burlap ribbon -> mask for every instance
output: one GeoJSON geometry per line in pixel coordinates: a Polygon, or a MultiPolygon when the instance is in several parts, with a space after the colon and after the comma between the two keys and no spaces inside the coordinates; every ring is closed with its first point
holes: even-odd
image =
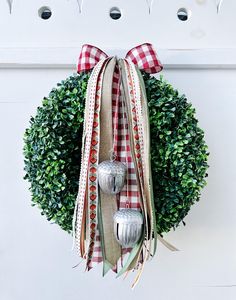
{"type": "MultiPolygon", "coordinates": [[[[103,80],[102,91],[100,118],[100,146],[99,161],[101,162],[106,160],[110,160],[113,149],[114,134],[113,130],[112,109],[112,86],[114,70],[117,62],[115,57],[112,57],[108,63],[104,72],[103,80]]],[[[107,270],[115,266],[117,262],[121,255],[121,248],[117,242],[113,230],[113,216],[117,210],[116,195],[111,195],[105,194],[100,188],[100,197],[101,221],[99,227],[101,241],[103,253],[104,270],[103,273],[105,274],[107,270]]]]}

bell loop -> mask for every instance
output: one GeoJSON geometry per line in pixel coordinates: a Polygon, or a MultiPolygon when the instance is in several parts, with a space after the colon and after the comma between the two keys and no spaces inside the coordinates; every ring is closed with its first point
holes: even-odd
{"type": "Polygon", "coordinates": [[[127,200],[126,204],[126,208],[129,209],[130,208],[130,204],[127,200]]]}
{"type": "Polygon", "coordinates": [[[114,151],[115,150],[110,150],[110,161],[113,162],[115,161],[117,157],[114,151]]]}

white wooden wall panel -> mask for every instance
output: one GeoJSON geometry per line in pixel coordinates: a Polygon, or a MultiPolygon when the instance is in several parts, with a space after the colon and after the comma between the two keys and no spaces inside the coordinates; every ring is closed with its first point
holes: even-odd
{"type": "Polygon", "coordinates": [[[83,12],[80,16],[75,0],[39,1],[14,0],[13,5],[13,13],[9,16],[6,1],[0,1],[0,203],[0,300],[7,300],[70,300],[95,298],[119,300],[123,298],[133,300],[150,298],[162,300],[236,300],[236,218],[235,185],[236,177],[235,134],[236,120],[235,116],[236,82],[236,33],[236,2],[232,0],[224,0],[220,14],[216,14],[215,1],[159,0],[154,1],[152,13],[149,17],[145,1],[104,0],[98,1],[84,0],[83,12]],[[195,205],[186,220],[187,227],[180,226],[177,230],[166,235],[167,239],[179,248],[181,252],[171,253],[160,244],[157,257],[147,264],[141,282],[134,291],[130,291],[130,281],[115,280],[113,274],[109,274],[105,279],[101,278],[101,267],[86,274],[80,269],[71,269],[78,261],[77,256],[71,252],[71,237],[62,231],[55,225],[51,225],[42,217],[37,209],[30,206],[30,196],[27,183],[23,181],[22,135],[41,100],[58,81],[65,78],[75,71],[75,64],[82,43],[89,42],[97,45],[111,53],[122,55],[132,46],[144,41],[151,41],[159,50],[160,57],[166,68],[163,72],[164,77],[188,97],[197,109],[197,114],[201,126],[205,129],[207,142],[211,151],[208,185],[203,192],[201,201],[195,205]],[[179,7],[186,7],[192,10],[192,18],[187,22],[180,22],[176,17],[176,12],[179,7]],[[45,5],[51,6],[53,17],[47,21],[39,20],[37,9],[45,5]],[[122,20],[116,22],[109,19],[108,12],[111,6],[119,6],[123,14],[122,20]]]}
{"type": "Polygon", "coordinates": [[[1,0],[0,5],[0,27],[1,45],[5,47],[37,47],[41,46],[48,47],[53,46],[76,47],[85,42],[91,42],[104,48],[112,46],[126,48],[147,40],[153,43],[160,48],[172,48],[176,49],[191,48],[230,48],[235,47],[236,37],[233,30],[236,25],[235,13],[236,9],[236,2],[232,0],[224,0],[220,14],[216,14],[216,4],[219,0],[154,0],[151,15],[148,14],[148,8],[145,0],[104,0],[98,1],[84,0],[83,11],[80,15],[76,0],[37,0],[31,1],[27,0],[13,1],[12,15],[8,13],[7,1],[1,0]],[[185,7],[191,11],[191,18],[186,22],[180,22],[175,15],[180,7],[185,7]],[[38,9],[43,6],[49,6],[53,14],[49,20],[45,21],[40,19],[38,15],[38,9]],[[114,6],[120,7],[122,14],[122,18],[116,21],[112,20],[109,16],[109,9],[114,6]]]}

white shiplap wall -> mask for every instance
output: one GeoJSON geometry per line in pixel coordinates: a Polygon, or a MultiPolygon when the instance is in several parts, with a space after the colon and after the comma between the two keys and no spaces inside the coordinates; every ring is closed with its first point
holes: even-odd
{"type": "Polygon", "coordinates": [[[236,300],[236,294],[236,217],[235,187],[236,173],[235,142],[236,58],[236,21],[235,17],[236,2],[232,0],[224,0],[220,14],[216,14],[215,0],[188,1],[184,0],[154,0],[152,12],[150,16],[145,1],[104,0],[98,1],[84,0],[83,13],[79,14],[76,0],[33,0],[13,1],[13,13],[9,14],[6,1],[0,1],[0,181],[0,300],[63,300],[67,299],[74,300],[83,298],[140,300],[146,298],[165,300],[236,300]],[[157,257],[147,265],[140,283],[134,291],[129,290],[130,281],[115,280],[113,274],[108,274],[107,278],[102,279],[100,267],[86,275],[80,270],[71,268],[79,260],[71,251],[71,238],[54,225],[50,225],[40,214],[36,208],[31,208],[28,186],[22,179],[23,175],[22,136],[30,117],[35,111],[41,100],[57,82],[74,72],[77,58],[81,45],[85,42],[94,43],[111,54],[118,53],[121,57],[130,47],[145,41],[152,42],[158,49],[159,55],[165,66],[164,77],[188,96],[189,100],[195,105],[200,124],[205,130],[211,154],[208,186],[204,190],[201,201],[194,207],[186,220],[187,226],[165,235],[167,239],[179,248],[181,252],[171,253],[160,244],[157,257]],[[180,22],[176,17],[176,12],[181,6],[191,10],[191,19],[187,22],[180,22]],[[53,15],[47,22],[38,18],[38,9],[45,5],[52,9],[53,15]],[[108,12],[111,6],[118,6],[122,11],[122,18],[118,21],[109,20],[108,12]]]}

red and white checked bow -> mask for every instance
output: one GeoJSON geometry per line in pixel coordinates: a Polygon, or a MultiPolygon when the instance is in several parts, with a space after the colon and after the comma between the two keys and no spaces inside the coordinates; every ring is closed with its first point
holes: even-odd
{"type": "MultiPolygon", "coordinates": [[[[127,52],[125,58],[135,64],[140,70],[144,70],[147,74],[148,73],[152,74],[160,72],[163,68],[161,62],[160,62],[152,44],[148,43],[144,43],[133,48],[127,52]]],[[[108,55],[100,49],[95,46],[90,45],[85,43],[82,48],[79,58],[77,70],[78,73],[85,71],[91,70],[100,60],[108,57],[108,55]]]]}

